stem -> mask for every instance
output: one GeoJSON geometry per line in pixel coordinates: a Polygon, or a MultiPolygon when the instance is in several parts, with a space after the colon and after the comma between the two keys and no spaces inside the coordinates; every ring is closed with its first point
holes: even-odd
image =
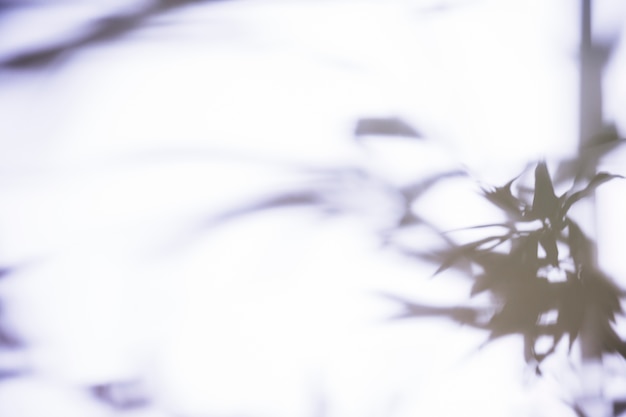
{"type": "MultiPolygon", "coordinates": [[[[602,110],[602,63],[597,60],[596,46],[593,44],[591,23],[592,17],[591,0],[582,0],[581,15],[580,73],[579,122],[579,150],[589,145],[595,133],[600,131],[603,123],[602,110]]],[[[601,361],[602,348],[594,322],[594,313],[591,309],[586,315],[587,319],[581,333],[581,346],[582,358],[584,362],[591,362],[601,361]]],[[[593,242],[589,258],[592,264],[587,266],[594,269],[598,267],[597,249],[595,241],[596,229],[596,204],[594,196],[590,195],[587,201],[590,209],[589,218],[585,219],[591,228],[590,236],[593,242]]],[[[593,174],[593,172],[584,172],[583,178],[593,174]]],[[[595,170],[595,167],[587,166],[587,171],[595,170]]]]}
{"type": "MultiPolygon", "coordinates": [[[[582,155],[582,150],[591,144],[594,136],[601,131],[603,124],[602,86],[602,74],[605,61],[605,53],[602,46],[594,43],[592,32],[592,0],[581,0],[581,11],[580,68],[579,125],[579,155],[582,155]]],[[[600,328],[599,313],[596,307],[592,302],[588,302],[585,311],[585,318],[583,322],[579,338],[581,349],[583,391],[579,400],[579,404],[588,417],[607,417],[611,415],[611,405],[604,396],[603,389],[602,362],[602,336],[600,328]]],[[[587,200],[588,204],[588,212],[583,214],[583,223],[588,224],[590,228],[589,233],[592,243],[588,257],[590,265],[582,266],[592,270],[598,268],[597,244],[595,239],[597,226],[597,210],[595,198],[592,193],[587,200]]],[[[589,178],[594,174],[597,167],[581,161],[587,172],[582,172],[581,178],[589,178]]]]}

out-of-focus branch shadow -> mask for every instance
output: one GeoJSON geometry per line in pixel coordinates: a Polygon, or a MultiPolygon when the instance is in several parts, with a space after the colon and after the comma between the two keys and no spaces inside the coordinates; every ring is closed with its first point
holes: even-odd
{"type": "MultiPolygon", "coordinates": [[[[0,297],[0,355],[2,355],[6,352],[15,350],[23,347],[23,343],[17,335],[9,328],[4,320],[4,304],[2,299],[0,297]]],[[[23,369],[10,366],[0,367],[0,382],[4,379],[17,377],[23,374],[25,370],[23,369]]],[[[15,270],[11,268],[0,268],[0,279],[4,279],[15,270]]]]}
{"type": "Polygon", "coordinates": [[[408,138],[422,138],[423,135],[414,127],[399,117],[369,117],[359,119],[355,125],[354,134],[355,139],[359,140],[366,136],[375,135],[396,136],[408,138]]]}
{"type": "MultiPolygon", "coordinates": [[[[0,348],[15,348],[21,345],[16,336],[11,333],[7,328],[0,323],[0,348]]],[[[6,277],[14,271],[9,268],[0,268],[0,280],[6,277]]],[[[0,299],[0,319],[2,318],[3,306],[0,299]]]]}
{"type": "Polygon", "coordinates": [[[100,384],[90,387],[91,394],[99,401],[106,404],[112,408],[119,411],[129,411],[148,406],[150,402],[147,396],[142,389],[141,381],[130,380],[132,381],[120,381],[100,384]]]}
{"type": "Polygon", "coordinates": [[[177,9],[196,4],[222,2],[228,0],[154,0],[136,11],[123,12],[98,19],[86,24],[85,28],[75,38],[55,44],[42,46],[28,51],[21,52],[0,61],[0,68],[19,70],[32,70],[45,68],[63,56],[74,53],[83,48],[101,43],[115,40],[124,36],[146,24],[148,20],[158,15],[177,9]]]}

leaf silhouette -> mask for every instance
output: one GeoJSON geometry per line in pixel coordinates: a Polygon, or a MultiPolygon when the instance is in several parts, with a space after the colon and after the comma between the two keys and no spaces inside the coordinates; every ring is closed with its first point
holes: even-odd
{"type": "Polygon", "coordinates": [[[399,188],[398,192],[404,203],[403,214],[398,223],[398,227],[400,228],[413,225],[417,223],[423,223],[433,228],[435,228],[415,213],[412,208],[413,203],[418,199],[423,196],[423,194],[441,181],[450,178],[467,175],[466,171],[458,170],[453,170],[436,174],[427,178],[404,186],[399,188]]]}
{"type": "Polygon", "coordinates": [[[539,241],[542,247],[546,253],[546,260],[548,264],[558,268],[559,262],[559,255],[557,241],[557,237],[554,231],[550,230],[545,230],[540,236],[539,241]]]}
{"type": "Polygon", "coordinates": [[[524,206],[523,202],[513,195],[511,188],[513,183],[519,177],[517,177],[500,187],[496,187],[492,190],[487,190],[483,188],[483,194],[493,204],[505,211],[509,218],[516,219],[521,219],[523,216],[524,206]]]}
{"type": "Polygon", "coordinates": [[[578,278],[569,273],[567,282],[563,284],[562,291],[559,292],[560,296],[557,321],[557,327],[562,334],[568,334],[569,340],[569,350],[571,351],[575,340],[581,329],[583,321],[586,303],[582,285],[578,278]]]}
{"type": "Polygon", "coordinates": [[[485,250],[484,246],[488,244],[494,245],[487,249],[493,249],[493,247],[502,243],[508,239],[511,235],[505,235],[501,236],[490,236],[480,240],[462,245],[453,247],[445,251],[440,254],[442,258],[441,264],[434,274],[434,276],[446,270],[463,258],[473,260],[478,256],[480,252],[485,250]]]}
{"type": "Polygon", "coordinates": [[[606,353],[617,353],[625,359],[626,359],[626,341],[622,340],[612,327],[609,325],[605,327],[604,342],[604,349],[606,353]]]}
{"type": "Polygon", "coordinates": [[[574,179],[576,183],[588,179],[595,171],[600,159],[616,150],[620,147],[626,144],[626,141],[620,137],[614,124],[606,124],[602,128],[596,135],[594,135],[589,143],[580,149],[579,153],[575,158],[565,159],[559,162],[554,177],[555,183],[560,183],[566,180],[574,179]]]}
{"type": "Polygon", "coordinates": [[[44,46],[20,53],[0,61],[0,68],[21,69],[39,69],[49,66],[64,55],[74,53],[82,48],[107,41],[111,41],[121,37],[140,27],[153,17],[171,10],[193,4],[223,1],[227,0],[154,0],[147,3],[143,8],[136,11],[126,13],[122,12],[93,21],[85,26],[78,37],[56,44],[44,46]]]}
{"type": "Polygon", "coordinates": [[[626,399],[622,399],[613,402],[613,415],[617,417],[623,417],[622,412],[623,414],[626,410],[626,399]]]}
{"type": "Polygon", "coordinates": [[[117,410],[124,411],[128,411],[147,406],[149,402],[147,395],[143,392],[140,381],[131,380],[129,381],[119,381],[95,385],[90,387],[91,394],[102,402],[117,410]]]}
{"type": "Polygon", "coordinates": [[[420,132],[401,118],[395,117],[378,117],[376,118],[362,118],[358,120],[354,131],[354,135],[357,139],[363,136],[371,135],[382,136],[393,136],[413,138],[423,138],[420,132]]]}
{"type": "Polygon", "coordinates": [[[585,188],[572,194],[568,197],[566,197],[561,211],[563,217],[569,210],[573,204],[585,197],[589,196],[599,186],[613,179],[618,178],[624,178],[623,176],[614,174],[610,174],[605,172],[602,172],[595,175],[585,188]]]}
{"type": "Polygon", "coordinates": [[[532,270],[534,274],[535,272],[540,265],[538,258],[538,250],[541,231],[532,233],[527,236],[514,241],[510,256],[515,260],[520,268],[532,270]]]}
{"type": "Polygon", "coordinates": [[[570,219],[566,219],[566,225],[568,232],[567,240],[572,258],[577,267],[581,265],[592,265],[592,247],[591,242],[587,236],[583,232],[576,222],[570,219]]]}
{"type": "Polygon", "coordinates": [[[451,319],[460,324],[469,325],[477,327],[483,327],[477,319],[484,313],[480,310],[472,307],[450,307],[434,306],[420,303],[403,298],[394,294],[386,293],[380,293],[380,295],[401,305],[403,311],[391,319],[404,319],[430,317],[443,317],[451,319]]]}
{"type": "Polygon", "coordinates": [[[559,205],[559,200],[555,194],[553,184],[548,171],[545,161],[542,161],[537,164],[535,171],[535,188],[532,206],[531,215],[535,218],[552,218],[557,212],[559,205]]]}
{"type": "Polygon", "coordinates": [[[400,187],[399,191],[407,200],[412,201],[421,196],[427,191],[443,180],[456,177],[467,176],[467,172],[462,170],[452,170],[450,171],[442,172],[413,183],[400,187]]]}

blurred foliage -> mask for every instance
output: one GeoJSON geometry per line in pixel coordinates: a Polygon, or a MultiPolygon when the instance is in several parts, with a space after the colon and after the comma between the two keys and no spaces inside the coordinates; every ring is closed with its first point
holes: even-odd
{"type": "MultiPolygon", "coordinates": [[[[449,240],[447,247],[441,250],[412,255],[439,264],[437,274],[452,267],[470,275],[473,280],[471,296],[487,292],[496,303],[493,313],[486,321],[484,315],[457,308],[438,309],[436,313],[461,323],[488,330],[490,340],[512,334],[521,334],[524,340],[526,361],[538,364],[554,351],[564,336],[568,336],[570,350],[580,333],[587,313],[592,309],[599,313],[589,317],[599,321],[593,325],[600,330],[602,350],[606,353],[617,352],[626,358],[626,343],[620,339],[612,326],[618,313],[622,313],[620,298],[624,293],[596,267],[594,257],[594,243],[569,215],[571,208],[580,201],[590,196],[598,186],[619,176],[603,172],[595,174],[581,189],[572,188],[561,195],[557,195],[546,162],[536,163],[534,174],[534,186],[530,193],[519,192],[524,187],[513,188],[520,178],[515,178],[502,186],[482,189],[483,197],[501,210],[508,220],[503,223],[477,226],[471,229],[497,229],[502,231],[465,244],[456,244],[449,240]],[[544,350],[537,349],[537,340],[544,335],[551,339],[551,346],[544,350]]],[[[433,311],[413,302],[403,300],[407,318],[432,315],[433,311]]]]}
{"type": "MultiPolygon", "coordinates": [[[[56,43],[37,46],[29,50],[24,50],[5,58],[0,58],[0,69],[27,70],[45,69],[67,56],[77,52],[86,47],[90,47],[102,43],[115,41],[142,27],[146,26],[152,19],[167,12],[201,3],[213,3],[227,0],[154,0],[143,3],[142,7],[120,12],[94,20],[85,24],[75,37],[56,43]]],[[[8,2],[6,7],[12,6],[14,3],[8,2]]],[[[0,11],[3,6],[0,2],[0,11]]]]}
{"type": "MultiPolygon", "coordinates": [[[[523,182],[524,172],[501,186],[482,188],[482,197],[504,214],[505,222],[475,226],[467,229],[484,230],[485,234],[480,239],[460,244],[421,216],[413,208],[415,201],[428,197],[427,192],[448,179],[467,175],[462,169],[438,173],[402,186],[385,185],[381,197],[400,202],[401,214],[382,235],[386,243],[394,246],[392,237],[396,232],[411,231],[414,226],[425,227],[444,243],[444,248],[436,249],[436,241],[428,249],[420,251],[396,245],[395,249],[421,262],[433,263],[437,266],[436,275],[450,269],[459,271],[473,279],[470,297],[485,294],[494,302],[487,308],[461,306],[445,307],[422,304],[394,295],[384,295],[403,306],[403,311],[397,318],[442,317],[489,332],[487,343],[506,335],[521,335],[524,341],[524,356],[526,361],[537,365],[554,352],[561,341],[567,340],[570,349],[579,336],[586,320],[594,319],[604,354],[616,352],[626,358],[626,345],[613,328],[617,314],[623,313],[620,302],[623,292],[596,266],[594,242],[570,215],[571,210],[580,202],[592,196],[600,185],[622,176],[603,172],[588,175],[589,171],[602,155],[622,144],[614,130],[608,129],[609,141],[603,140],[580,152],[582,157],[561,162],[558,167],[559,181],[554,181],[544,161],[537,162],[529,185],[523,182]],[[554,184],[563,184],[567,179],[574,185],[558,196],[554,184]],[[542,349],[538,340],[550,340],[549,346],[542,349]]],[[[231,211],[214,220],[219,223],[263,211],[282,208],[307,206],[331,215],[354,211],[354,204],[345,204],[355,190],[379,185],[385,181],[361,169],[324,169],[314,175],[318,180],[297,189],[280,192],[231,211]],[[356,183],[345,178],[359,179],[356,183]]],[[[420,137],[408,123],[398,118],[369,118],[357,121],[355,136],[372,135],[382,137],[403,136],[412,141],[420,137]]]]}

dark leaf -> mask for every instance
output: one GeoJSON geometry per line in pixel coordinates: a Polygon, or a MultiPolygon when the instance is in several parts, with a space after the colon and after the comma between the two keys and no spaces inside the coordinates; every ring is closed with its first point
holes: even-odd
{"type": "Polygon", "coordinates": [[[531,233],[527,236],[518,239],[513,242],[513,246],[511,250],[511,257],[517,260],[518,267],[525,269],[530,269],[534,272],[539,267],[538,256],[538,250],[541,231],[531,233]]]}
{"type": "Polygon", "coordinates": [[[154,0],[149,2],[142,8],[130,13],[121,13],[113,15],[90,22],[81,30],[77,31],[80,35],[72,39],[22,52],[0,61],[0,68],[23,69],[40,69],[52,64],[64,55],[74,53],[83,48],[106,41],[111,41],[121,37],[144,25],[150,18],[177,8],[197,3],[207,3],[225,0],[154,0]]]}
{"type": "Polygon", "coordinates": [[[626,359],[626,342],[620,338],[613,328],[608,324],[605,334],[604,348],[606,353],[617,353],[625,359],[626,359]]]}
{"type": "Polygon", "coordinates": [[[434,276],[446,270],[463,258],[465,258],[471,261],[475,261],[482,251],[486,249],[492,249],[496,246],[502,243],[510,237],[506,235],[504,236],[491,236],[474,242],[451,248],[448,250],[441,253],[443,259],[441,265],[434,274],[434,276]],[[487,248],[484,247],[489,244],[493,245],[487,248]]]}
{"type": "Polygon", "coordinates": [[[519,219],[522,217],[524,205],[518,198],[514,196],[511,190],[512,185],[517,178],[517,177],[503,186],[494,188],[493,190],[489,190],[483,189],[484,196],[492,203],[506,212],[509,217],[515,219],[519,219]]]}
{"type": "MultiPolygon", "coordinates": [[[[554,336],[550,347],[546,350],[539,352],[537,350],[537,342],[538,338],[533,335],[528,335],[525,339],[525,343],[528,347],[528,352],[525,356],[527,362],[536,362],[537,369],[546,358],[555,352],[558,343],[561,337],[554,336]]],[[[553,334],[553,331],[548,331],[547,333],[553,334]]]]}
{"type": "Polygon", "coordinates": [[[503,336],[517,333],[521,334],[530,341],[534,340],[540,331],[537,325],[541,315],[553,308],[554,302],[547,280],[534,278],[536,279],[512,280],[505,281],[501,287],[502,299],[502,306],[489,323],[488,327],[491,331],[490,340],[503,336]]]}
{"type": "Polygon", "coordinates": [[[556,234],[552,231],[548,230],[541,234],[539,241],[542,247],[546,253],[546,260],[548,264],[558,268],[559,262],[559,255],[556,234]]]}
{"type": "Polygon", "coordinates": [[[588,237],[584,234],[578,225],[573,221],[567,218],[566,223],[568,231],[568,236],[567,240],[571,255],[577,268],[580,265],[593,265],[592,244],[588,237]]]}
{"type": "Polygon", "coordinates": [[[600,173],[596,174],[585,188],[579,191],[572,194],[566,198],[563,204],[562,211],[562,217],[566,214],[573,204],[585,197],[591,195],[596,188],[604,183],[616,178],[625,178],[620,175],[611,174],[604,172],[600,173]]]}
{"type": "Polygon", "coordinates": [[[473,286],[472,286],[470,295],[474,296],[489,290],[493,290],[497,282],[498,277],[492,274],[481,274],[476,277],[473,286]]]}
{"type": "Polygon", "coordinates": [[[586,308],[586,303],[582,286],[580,281],[570,273],[569,278],[562,288],[562,291],[559,292],[560,296],[557,321],[557,326],[561,332],[568,333],[569,341],[569,346],[570,352],[581,329],[586,308]]]}
{"type": "Polygon", "coordinates": [[[487,224],[472,226],[464,227],[456,229],[454,229],[446,231],[446,233],[449,233],[461,231],[472,230],[488,228],[498,228],[496,227],[505,228],[511,230],[513,229],[513,225],[508,223],[494,223],[492,224],[487,224]]]}
{"type": "Polygon", "coordinates": [[[382,296],[400,304],[403,310],[401,313],[393,317],[395,319],[419,318],[428,317],[439,317],[448,318],[458,323],[481,327],[478,322],[478,318],[481,314],[480,310],[470,307],[445,307],[428,305],[408,300],[393,294],[381,293],[382,296]]]}
{"type": "Polygon", "coordinates": [[[613,415],[617,417],[623,417],[622,413],[626,412],[626,399],[620,399],[622,400],[614,401],[613,406],[613,415]]]}
{"type": "Polygon", "coordinates": [[[577,182],[590,178],[597,168],[600,159],[609,154],[626,143],[626,140],[620,138],[616,128],[612,123],[604,126],[600,132],[594,136],[588,145],[581,148],[578,157],[561,161],[558,165],[554,178],[555,183],[560,183],[567,180],[574,180],[577,182]]]}
{"type": "Polygon", "coordinates": [[[608,124],[602,127],[600,132],[595,135],[594,136],[591,141],[591,147],[599,148],[603,147],[607,147],[613,145],[617,145],[621,140],[615,124],[608,124]]]}
{"type": "Polygon", "coordinates": [[[536,239],[531,238],[529,239],[524,239],[524,242],[514,242],[515,247],[511,253],[485,252],[478,253],[471,260],[483,269],[483,273],[478,275],[471,291],[471,296],[486,291],[490,291],[495,295],[504,300],[517,296],[515,286],[517,282],[523,283],[536,278],[536,263],[528,259],[528,255],[523,254],[526,251],[536,251],[537,244],[536,239]]]}
{"type": "Polygon", "coordinates": [[[615,314],[622,311],[620,300],[620,296],[623,296],[623,292],[605,275],[599,271],[587,268],[589,269],[582,269],[580,274],[582,283],[584,287],[585,296],[588,302],[599,308],[602,313],[602,317],[608,320],[614,320],[615,314]]]}
{"type": "Polygon", "coordinates": [[[558,198],[555,194],[552,181],[549,174],[545,161],[542,161],[537,164],[535,171],[535,189],[531,213],[534,218],[552,218],[558,213],[559,202],[558,198]]]}

